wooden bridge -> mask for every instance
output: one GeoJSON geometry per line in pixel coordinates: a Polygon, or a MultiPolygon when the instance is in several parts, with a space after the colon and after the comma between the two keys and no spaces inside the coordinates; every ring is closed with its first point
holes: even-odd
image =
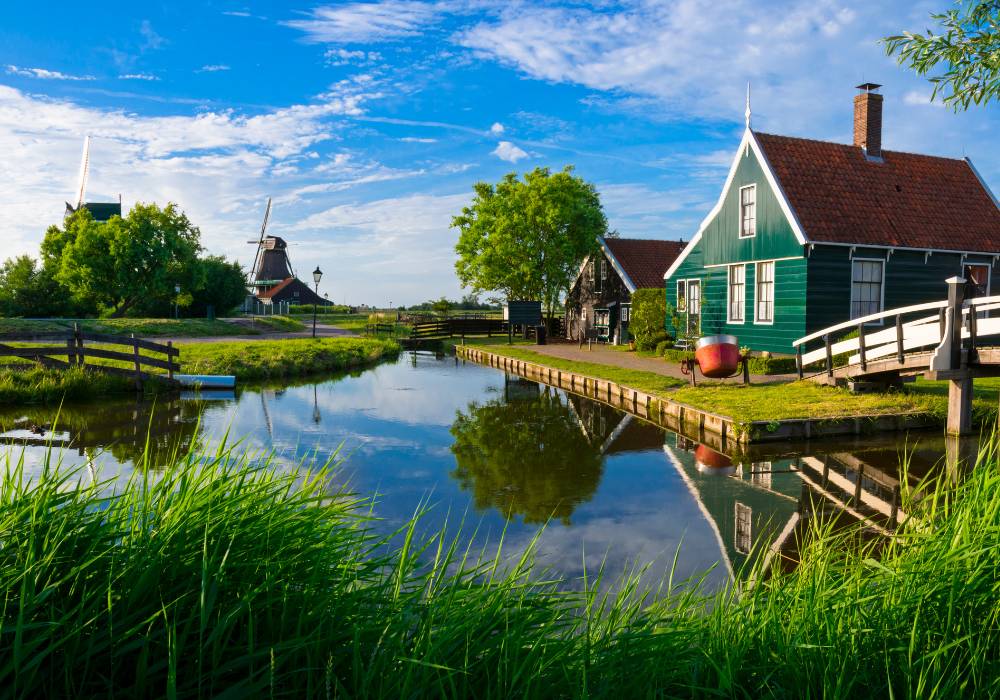
{"type": "Polygon", "coordinates": [[[0,335],[0,357],[28,360],[46,368],[67,369],[75,367],[85,370],[130,377],[135,381],[137,388],[145,381],[152,378],[169,383],[175,383],[174,373],[179,371],[179,350],[169,341],[165,344],[129,336],[122,336],[82,332],[77,326],[66,332],[13,334],[0,335]],[[92,360],[112,360],[115,364],[92,360]],[[164,372],[150,372],[150,368],[164,372]]]}
{"type": "Polygon", "coordinates": [[[954,277],[947,280],[948,299],[898,308],[855,319],[828,327],[794,341],[799,377],[830,384],[853,382],[868,382],[889,386],[899,386],[917,376],[949,382],[948,434],[966,434],[971,431],[972,383],[975,377],[1000,375],[1000,347],[988,345],[991,338],[995,344],[1000,333],[1000,317],[990,318],[990,312],[1000,309],[1000,296],[965,298],[965,279],[954,277]]]}

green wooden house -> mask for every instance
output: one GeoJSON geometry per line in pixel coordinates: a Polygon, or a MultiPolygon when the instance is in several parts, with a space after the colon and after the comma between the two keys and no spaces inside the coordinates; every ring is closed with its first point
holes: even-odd
{"type": "Polygon", "coordinates": [[[954,159],[882,150],[882,97],[876,84],[864,84],[854,102],[854,144],[848,145],[760,133],[751,129],[748,108],[746,128],[718,201],[691,240],[664,275],[667,300],[676,312],[667,322],[680,335],[732,334],[752,350],[791,354],[793,340],[828,326],[900,306],[943,299],[946,295],[945,279],[959,274],[968,280],[967,295],[985,295],[996,289],[1000,251],[1000,205],[969,159],[954,159]]]}

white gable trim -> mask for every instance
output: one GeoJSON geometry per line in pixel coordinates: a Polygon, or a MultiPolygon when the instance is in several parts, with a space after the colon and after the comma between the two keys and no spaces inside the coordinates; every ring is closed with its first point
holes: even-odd
{"type": "MultiPolygon", "coordinates": [[[[606,243],[602,236],[598,236],[596,239],[605,255],[626,286],[630,293],[634,293],[637,289],[637,287],[630,277],[625,271],[606,243]]],[[[574,282],[573,287],[583,274],[592,257],[589,254],[584,260],[574,282]]],[[[595,275],[599,274],[595,269],[595,275]]]]}
{"type": "Polygon", "coordinates": [[[970,158],[965,157],[964,160],[970,168],[987,194],[992,200],[999,210],[1000,208],[1000,202],[991,190],[979,172],[975,167],[970,158]]]}
{"type": "Polygon", "coordinates": [[[736,174],[741,157],[751,148],[760,163],[766,179],[777,199],[799,243],[804,245],[808,242],[801,225],[775,175],[771,166],[752,131],[746,128],[716,205],[703,220],[695,235],[674,262],[664,274],[664,279],[671,277],[698,243],[707,227],[711,223],[721,210],[736,174]]]}

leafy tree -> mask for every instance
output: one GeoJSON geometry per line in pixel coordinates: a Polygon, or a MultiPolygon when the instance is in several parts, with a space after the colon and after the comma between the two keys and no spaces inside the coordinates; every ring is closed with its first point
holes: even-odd
{"type": "Polygon", "coordinates": [[[193,291],[193,302],[189,309],[190,314],[201,316],[206,314],[208,305],[214,306],[217,313],[222,314],[240,305],[247,294],[246,276],[240,265],[236,261],[231,262],[220,256],[208,256],[196,262],[198,281],[193,291]]]}
{"type": "Polygon", "coordinates": [[[537,168],[519,180],[516,173],[511,173],[495,186],[482,182],[474,184],[474,202],[453,219],[452,226],[461,230],[456,249],[458,256],[456,271],[463,286],[472,288],[473,293],[498,291],[509,300],[542,300],[550,318],[563,292],[568,291],[583,258],[598,249],[596,238],[607,231],[607,223],[597,192],[593,185],[572,174],[572,166],[554,174],[547,168],[537,168]]]}
{"type": "Polygon", "coordinates": [[[637,347],[641,349],[650,349],[666,336],[666,325],[668,316],[665,292],[661,287],[653,289],[640,289],[632,294],[629,330],[635,339],[637,347]]]}
{"type": "Polygon", "coordinates": [[[0,268],[0,312],[3,316],[42,317],[62,314],[67,310],[68,294],[53,278],[51,274],[31,257],[25,255],[6,260],[0,268]]]}
{"type": "Polygon", "coordinates": [[[943,67],[928,78],[933,86],[932,99],[943,93],[943,101],[957,110],[966,110],[972,104],[978,105],[1000,98],[1000,0],[985,0],[977,2],[958,2],[956,9],[930,15],[940,26],[937,32],[927,29],[924,34],[907,32],[882,39],[888,56],[896,55],[899,64],[907,64],[920,75],[930,75],[939,65],[943,67]]]}
{"type": "Polygon", "coordinates": [[[439,314],[445,314],[452,309],[452,302],[442,296],[441,298],[433,302],[432,307],[433,311],[439,314]]]}
{"type": "Polygon", "coordinates": [[[174,286],[179,284],[185,289],[192,290],[197,279],[196,259],[200,249],[200,232],[173,203],[161,208],[154,204],[137,204],[125,218],[113,217],[107,222],[95,223],[86,208],[76,212],[65,221],[63,227],[51,226],[42,245],[43,258],[55,271],[55,277],[82,304],[95,307],[115,317],[124,315],[136,306],[167,302],[175,295],[174,286]]]}

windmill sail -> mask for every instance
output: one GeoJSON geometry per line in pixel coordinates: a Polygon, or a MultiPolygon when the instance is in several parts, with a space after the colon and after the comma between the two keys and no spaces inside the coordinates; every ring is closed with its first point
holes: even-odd
{"type": "Polygon", "coordinates": [[[75,209],[79,209],[84,204],[85,200],[86,188],[89,170],[89,157],[91,138],[88,134],[85,138],[81,163],[78,182],[77,195],[75,201],[75,209]]]}
{"type": "Polygon", "coordinates": [[[259,240],[257,243],[257,249],[254,262],[251,271],[254,276],[255,282],[257,278],[258,268],[264,244],[267,227],[271,211],[272,201],[270,196],[267,201],[263,223],[261,229],[259,240]]]}

